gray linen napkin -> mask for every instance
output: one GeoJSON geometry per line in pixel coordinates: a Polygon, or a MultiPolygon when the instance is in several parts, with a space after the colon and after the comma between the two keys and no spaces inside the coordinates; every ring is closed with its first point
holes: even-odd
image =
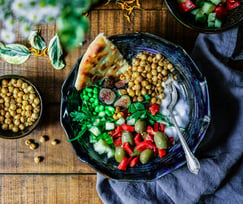
{"type": "Polygon", "coordinates": [[[156,203],[164,203],[168,204],[172,203],[185,204],[197,203],[232,204],[243,204],[243,105],[243,66],[241,71],[237,71],[230,66],[231,62],[243,59],[243,26],[218,34],[200,34],[197,39],[192,54],[192,56],[202,72],[207,78],[208,82],[210,97],[212,117],[211,125],[208,132],[196,153],[201,163],[201,169],[198,175],[194,175],[189,172],[186,165],[154,182],[146,183],[138,183],[120,182],[108,179],[97,173],[97,192],[104,203],[114,203],[118,204],[123,203],[129,204],[156,203]]]}

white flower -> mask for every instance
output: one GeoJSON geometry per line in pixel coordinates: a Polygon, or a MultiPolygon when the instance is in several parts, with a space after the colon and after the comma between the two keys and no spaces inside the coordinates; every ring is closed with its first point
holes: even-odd
{"type": "Polygon", "coordinates": [[[26,12],[25,17],[26,20],[35,24],[36,24],[40,23],[43,19],[44,18],[39,11],[41,9],[37,6],[33,6],[35,7],[29,7],[26,12]]]}
{"type": "Polygon", "coordinates": [[[12,12],[16,18],[23,18],[26,14],[29,7],[29,0],[14,0],[11,5],[11,8],[12,12]]]}
{"type": "Polygon", "coordinates": [[[32,25],[28,22],[20,22],[19,30],[21,35],[25,38],[27,38],[28,37],[31,30],[32,25]]]}
{"type": "Polygon", "coordinates": [[[39,12],[44,18],[42,19],[44,19],[46,23],[51,23],[55,22],[56,17],[60,14],[61,10],[62,9],[58,6],[54,6],[48,5],[49,6],[41,7],[40,8],[39,12]]]}
{"type": "Polygon", "coordinates": [[[15,32],[9,30],[3,29],[1,29],[0,34],[2,41],[6,43],[13,43],[15,40],[15,32]]]}
{"type": "Polygon", "coordinates": [[[3,24],[3,28],[4,26],[7,30],[14,31],[16,27],[16,20],[12,17],[14,16],[8,16],[8,17],[4,19],[2,23],[3,24]]]}

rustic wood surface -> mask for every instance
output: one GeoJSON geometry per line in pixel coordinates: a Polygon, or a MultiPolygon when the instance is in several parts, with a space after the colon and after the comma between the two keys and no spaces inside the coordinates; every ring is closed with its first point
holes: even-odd
{"type": "MultiPolygon", "coordinates": [[[[12,65],[0,60],[0,75],[9,74],[19,74],[29,78],[32,82],[36,84],[40,90],[44,99],[45,109],[41,123],[38,126],[31,134],[21,139],[13,140],[0,139],[0,203],[5,204],[14,203],[46,203],[71,204],[80,203],[102,203],[96,191],[96,172],[87,165],[81,162],[75,155],[69,143],[66,142],[66,136],[59,122],[59,115],[61,92],[61,85],[79,56],[84,52],[88,45],[95,37],[98,33],[103,32],[108,36],[118,34],[138,32],[150,32],[182,46],[187,51],[190,53],[198,33],[187,29],[177,22],[169,12],[162,0],[145,0],[141,2],[143,9],[134,11],[131,17],[131,24],[124,17],[124,12],[119,9],[116,5],[111,3],[107,6],[101,5],[95,6],[88,14],[91,24],[90,30],[85,38],[87,42],[82,48],[78,48],[67,54],[65,58],[66,66],[64,69],[59,71],[52,68],[46,57],[31,57],[28,61],[21,65],[12,65]],[[34,151],[29,149],[24,143],[26,139],[33,139],[39,143],[39,147],[34,151]],[[44,135],[49,136],[50,140],[43,144],[39,142],[39,138],[44,135]],[[44,160],[39,164],[35,164],[33,160],[35,156],[43,156],[44,160]],[[55,146],[50,144],[53,139],[59,139],[61,143],[55,146]]],[[[47,43],[55,35],[55,25],[40,25],[41,34],[47,43]]],[[[18,35],[17,42],[25,44],[25,41],[18,35]]]]}

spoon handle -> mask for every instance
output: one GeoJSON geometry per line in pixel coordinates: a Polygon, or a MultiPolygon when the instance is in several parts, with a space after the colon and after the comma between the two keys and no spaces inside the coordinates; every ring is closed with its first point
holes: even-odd
{"type": "Polygon", "coordinates": [[[198,160],[193,154],[188,146],[188,145],[185,140],[180,130],[173,114],[172,115],[172,111],[170,111],[171,118],[173,122],[178,133],[179,138],[182,145],[183,149],[184,150],[188,168],[192,173],[197,175],[200,169],[200,164],[198,160]]]}

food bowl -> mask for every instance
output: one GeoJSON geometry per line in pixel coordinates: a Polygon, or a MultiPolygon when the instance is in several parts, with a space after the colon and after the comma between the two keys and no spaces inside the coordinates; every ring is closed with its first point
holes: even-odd
{"type": "Polygon", "coordinates": [[[18,75],[4,75],[0,77],[0,124],[1,122],[0,131],[0,138],[9,139],[17,139],[25,136],[32,132],[37,126],[41,118],[43,109],[43,104],[41,96],[38,90],[35,85],[26,78],[22,76],[18,75]]]}
{"type": "MultiPolygon", "coordinates": [[[[192,152],[195,152],[198,146],[203,139],[210,122],[210,111],[208,90],[206,80],[190,57],[183,48],[154,35],[147,33],[136,33],[134,34],[128,34],[112,36],[108,38],[116,45],[127,61],[131,63],[132,58],[142,51],[146,51],[154,54],[159,53],[163,55],[174,65],[178,75],[178,89],[180,94],[190,105],[190,123],[185,127],[184,136],[192,152]]],[[[86,163],[106,177],[122,181],[153,181],[167,174],[180,167],[186,163],[185,156],[179,140],[168,150],[168,154],[161,158],[156,158],[147,164],[135,166],[124,171],[117,169],[117,161],[110,159],[108,160],[106,156],[100,155],[93,150],[93,145],[89,143],[89,133],[87,132],[78,140],[70,141],[74,151],[80,160],[86,163]]],[[[63,84],[62,91],[60,118],[61,124],[67,136],[68,141],[76,137],[80,129],[79,125],[71,120],[70,113],[78,108],[81,103],[80,94],[74,87],[75,81],[77,76],[79,64],[82,57],[81,55],[63,84]]]]}
{"type": "Polygon", "coordinates": [[[186,13],[181,13],[179,10],[177,1],[169,0],[165,0],[166,5],[171,14],[175,17],[176,20],[186,27],[196,31],[198,32],[207,33],[218,33],[224,31],[225,31],[238,25],[242,23],[243,21],[243,0],[241,0],[241,5],[233,10],[229,11],[226,17],[223,21],[222,26],[219,28],[209,28],[206,23],[201,23],[195,22],[195,18],[190,12],[186,13]]]}

